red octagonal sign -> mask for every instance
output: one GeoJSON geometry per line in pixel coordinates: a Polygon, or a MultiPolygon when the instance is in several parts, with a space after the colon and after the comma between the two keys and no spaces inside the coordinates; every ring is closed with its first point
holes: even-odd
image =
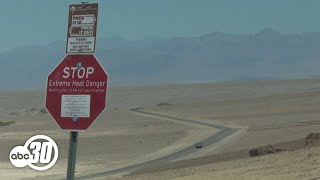
{"type": "Polygon", "coordinates": [[[47,80],[46,103],[46,107],[49,113],[50,113],[61,129],[68,130],[86,130],[106,107],[107,84],[108,78],[107,74],[94,55],[67,55],[53,71],[49,75],[47,80]]]}

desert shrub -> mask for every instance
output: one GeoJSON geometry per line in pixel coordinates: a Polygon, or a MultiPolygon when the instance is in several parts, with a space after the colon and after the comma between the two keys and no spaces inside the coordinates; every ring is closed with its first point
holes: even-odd
{"type": "Polygon", "coordinates": [[[47,112],[48,111],[44,108],[41,108],[39,112],[42,114],[46,114],[47,112]]]}
{"type": "Polygon", "coordinates": [[[308,147],[320,145],[320,133],[311,133],[307,135],[305,139],[305,147],[308,147]]]}
{"type": "Polygon", "coordinates": [[[265,146],[257,148],[251,149],[249,152],[249,156],[252,157],[265,155],[270,154],[272,154],[282,151],[281,149],[277,149],[275,148],[271,145],[266,145],[268,146],[265,146]]]}
{"type": "Polygon", "coordinates": [[[169,103],[164,103],[162,102],[157,104],[158,107],[163,106],[173,105],[169,103]]]}
{"type": "Polygon", "coordinates": [[[10,121],[4,122],[6,121],[0,121],[0,126],[6,126],[16,123],[14,121],[10,121]]]}

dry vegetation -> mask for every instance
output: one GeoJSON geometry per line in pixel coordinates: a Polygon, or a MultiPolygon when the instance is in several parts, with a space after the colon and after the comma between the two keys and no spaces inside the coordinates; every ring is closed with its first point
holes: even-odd
{"type": "Polygon", "coordinates": [[[6,126],[16,123],[14,121],[0,121],[0,126],[6,126]]]}

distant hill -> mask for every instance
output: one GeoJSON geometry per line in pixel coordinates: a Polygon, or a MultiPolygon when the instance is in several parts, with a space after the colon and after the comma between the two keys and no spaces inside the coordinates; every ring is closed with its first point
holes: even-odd
{"type": "MultiPolygon", "coordinates": [[[[217,32],[195,37],[183,37],[167,39],[128,40],[117,38],[98,39],[97,44],[97,51],[96,55],[107,69],[110,76],[111,84],[151,84],[174,83],[230,81],[267,79],[285,79],[319,77],[320,73],[319,69],[320,63],[320,33],[307,33],[286,35],[269,28],[267,28],[255,34],[230,34],[217,32]]],[[[0,89],[25,89],[44,88],[46,83],[46,76],[64,56],[65,41],[58,41],[45,46],[33,46],[16,48],[0,54],[0,60],[1,64],[0,69],[0,89]]]]}

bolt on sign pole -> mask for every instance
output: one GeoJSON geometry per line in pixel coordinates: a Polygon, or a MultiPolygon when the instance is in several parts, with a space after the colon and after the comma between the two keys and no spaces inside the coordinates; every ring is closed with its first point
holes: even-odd
{"type": "Polygon", "coordinates": [[[76,155],[77,149],[78,135],[78,131],[71,131],[70,133],[69,150],[68,158],[67,175],[67,180],[74,180],[75,173],[76,155]]]}

